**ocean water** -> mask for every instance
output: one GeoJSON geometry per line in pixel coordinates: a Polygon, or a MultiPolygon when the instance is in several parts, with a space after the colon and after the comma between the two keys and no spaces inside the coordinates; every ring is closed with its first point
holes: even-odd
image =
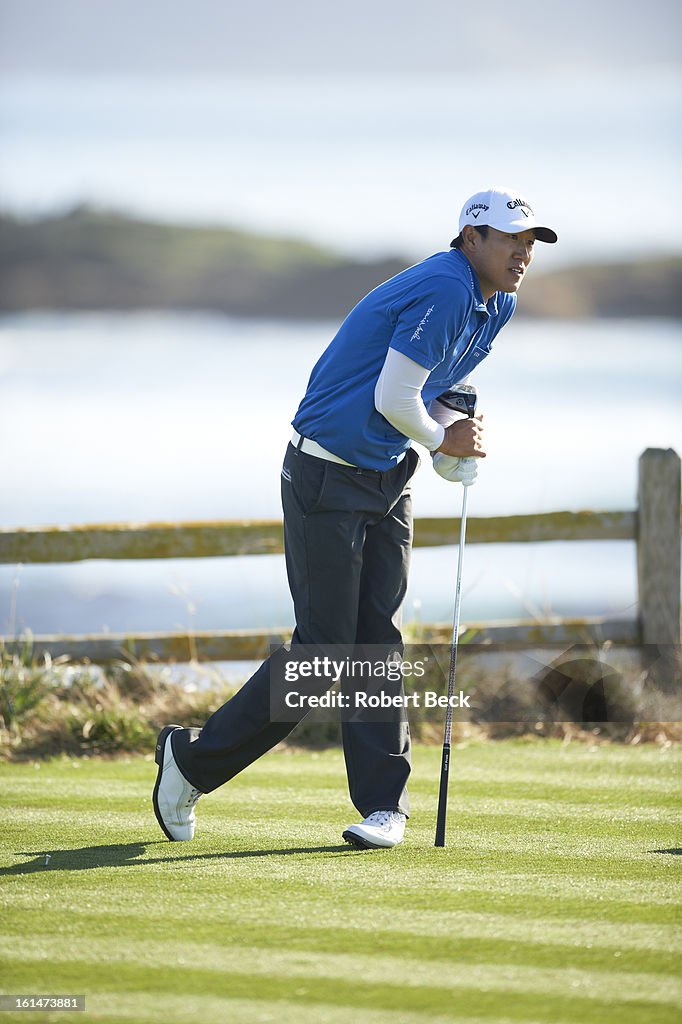
{"type": "MultiPolygon", "coordinates": [[[[314,362],[335,331],[336,324],[247,321],[218,316],[149,314],[30,314],[0,318],[0,526],[280,517],[279,470],[293,415],[314,362]]],[[[470,497],[471,516],[583,509],[633,509],[636,503],[637,459],[646,447],[682,448],[680,325],[667,322],[526,322],[519,318],[503,331],[475,378],[486,423],[488,453],[470,497]]],[[[0,633],[193,628],[249,628],[292,624],[282,557],[83,563],[70,566],[0,566],[0,633]]],[[[633,616],[636,599],[635,546],[627,542],[523,545],[470,545],[466,552],[462,616],[470,621],[553,614],[633,616]]],[[[455,548],[415,550],[405,617],[427,622],[448,620],[452,612],[457,553],[455,548]]],[[[462,490],[436,477],[425,454],[414,486],[416,516],[458,516],[462,490]]]]}

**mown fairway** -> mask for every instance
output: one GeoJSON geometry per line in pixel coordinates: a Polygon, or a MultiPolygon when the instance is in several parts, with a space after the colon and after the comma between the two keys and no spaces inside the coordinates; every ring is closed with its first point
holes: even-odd
{"type": "Polygon", "coordinates": [[[156,768],[150,760],[62,762],[1,767],[3,822],[1,841],[2,909],[0,990],[5,993],[86,994],[86,1014],[2,1013],[2,1020],[187,1022],[319,1024],[364,1020],[385,1024],[455,1021],[650,1024],[680,1020],[678,879],[682,865],[679,814],[680,749],[604,747],[518,742],[472,744],[454,752],[447,849],[432,848],[440,750],[422,747],[415,750],[412,817],[405,846],[392,851],[360,852],[340,844],[340,831],[356,817],[348,802],[341,753],[274,753],[215,794],[200,800],[198,837],[192,844],[169,844],[157,829],[149,798],[156,768]]]}

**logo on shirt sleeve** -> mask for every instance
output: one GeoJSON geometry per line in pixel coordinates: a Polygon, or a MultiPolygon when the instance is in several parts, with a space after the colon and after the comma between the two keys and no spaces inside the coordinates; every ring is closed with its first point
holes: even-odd
{"type": "Polygon", "coordinates": [[[419,341],[420,337],[435,307],[434,303],[426,312],[412,336],[411,335],[410,341],[415,342],[419,341]]]}

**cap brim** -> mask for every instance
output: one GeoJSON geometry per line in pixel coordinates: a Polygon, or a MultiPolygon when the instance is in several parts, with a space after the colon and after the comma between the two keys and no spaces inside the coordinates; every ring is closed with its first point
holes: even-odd
{"type": "MultiPolygon", "coordinates": [[[[518,226],[508,226],[503,229],[497,229],[508,233],[515,228],[518,231],[529,230],[533,230],[537,240],[547,243],[556,243],[558,240],[558,236],[552,229],[543,226],[527,225],[520,223],[518,226]]],[[[454,247],[461,237],[461,233],[450,242],[450,248],[454,247]]]]}
{"type": "Polygon", "coordinates": [[[534,231],[537,240],[548,243],[555,243],[559,240],[557,234],[551,229],[547,227],[535,227],[531,229],[534,231]]]}
{"type": "Polygon", "coordinates": [[[493,224],[493,227],[506,233],[521,232],[531,230],[534,232],[537,240],[548,243],[555,243],[559,240],[557,234],[551,229],[545,226],[538,226],[531,220],[530,224],[527,220],[510,221],[503,228],[493,224]]]}

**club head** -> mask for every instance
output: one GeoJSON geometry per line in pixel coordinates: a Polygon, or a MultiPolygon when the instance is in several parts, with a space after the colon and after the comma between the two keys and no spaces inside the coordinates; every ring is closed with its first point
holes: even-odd
{"type": "Polygon", "coordinates": [[[475,413],[477,402],[477,391],[474,386],[465,384],[459,384],[448,390],[438,397],[438,401],[449,408],[464,413],[469,417],[473,417],[475,413]]]}

